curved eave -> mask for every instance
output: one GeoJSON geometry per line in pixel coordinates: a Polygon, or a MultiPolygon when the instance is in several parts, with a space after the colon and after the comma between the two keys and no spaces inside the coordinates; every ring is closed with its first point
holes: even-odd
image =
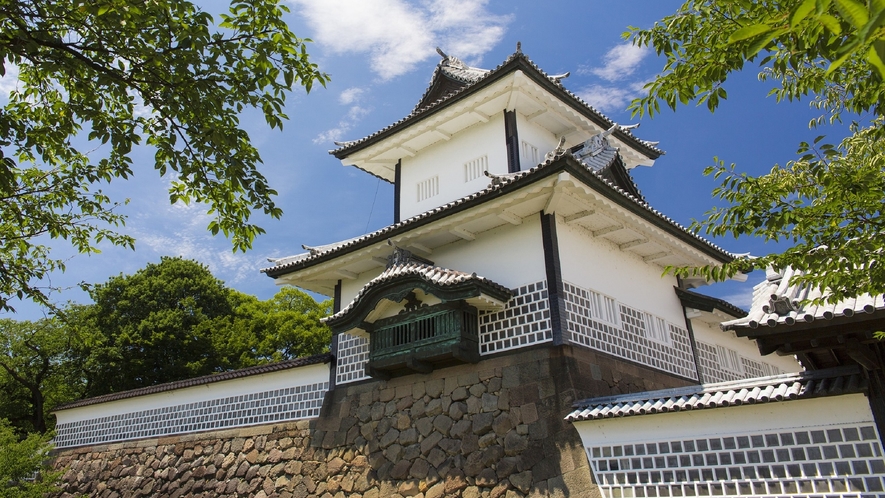
{"type": "MultiPolygon", "coordinates": [[[[329,152],[334,156],[343,161],[360,151],[364,150],[393,136],[411,126],[442,112],[500,81],[508,75],[520,69],[524,75],[565,103],[572,109],[602,129],[611,128],[615,123],[563,87],[561,83],[554,81],[521,53],[511,55],[506,62],[490,72],[476,83],[470,84],[423,108],[414,111],[406,117],[367,137],[352,142],[329,152]]],[[[652,160],[657,159],[663,152],[623,130],[617,129],[612,136],[652,160]]],[[[373,172],[377,176],[383,176],[373,172]]]]}
{"type": "Polygon", "coordinates": [[[439,285],[430,279],[416,274],[407,274],[400,277],[376,283],[371,282],[361,291],[350,305],[341,313],[328,318],[325,323],[336,332],[349,330],[358,326],[373,309],[384,299],[399,303],[411,291],[418,289],[435,296],[443,301],[464,300],[485,295],[505,304],[510,299],[511,293],[508,289],[481,278],[472,278],[452,284],[439,285]]]}
{"type": "Polygon", "coordinates": [[[276,278],[335,260],[344,255],[370,248],[418,229],[474,208],[480,205],[506,196],[519,190],[548,179],[556,174],[565,172],[577,179],[577,187],[594,193],[650,224],[716,262],[723,263],[732,261],[735,256],[695,234],[689,232],[679,224],[590,170],[567,153],[517,175],[502,184],[491,186],[483,190],[362,237],[324,252],[263,270],[269,277],[276,278]]]}

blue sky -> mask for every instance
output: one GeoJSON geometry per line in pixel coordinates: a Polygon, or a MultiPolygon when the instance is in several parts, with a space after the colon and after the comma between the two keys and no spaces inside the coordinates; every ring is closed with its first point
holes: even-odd
{"type": "MultiPolygon", "coordinates": [[[[154,173],[151,151],[135,152],[135,180],[117,182],[104,190],[119,199],[130,198],[124,212],[130,217],[124,230],[137,238],[136,251],[102,245],[101,255],[75,255],[63,241],[50,242],[57,256],[69,258],[67,273],[52,275],[51,285],[70,289],[51,295],[56,302],[89,300],[75,285],[79,282],[99,283],[114,275],[133,272],[165,255],[190,257],[208,265],[214,274],[232,287],[266,300],[278,290],[273,281],[258,271],[268,265],[266,259],[302,252],[300,244],[319,245],[353,237],[391,224],[393,187],[352,167],[345,167],[328,153],[333,141],[359,139],[407,115],[420,98],[439,59],[436,46],[472,65],[491,69],[505,60],[520,40],[523,52],[549,74],[572,72],[563,84],[619,124],[642,123],[635,135],[659,143],[666,154],[651,168],[634,168],[634,178],[652,206],[686,226],[714,205],[710,193],[716,182],[701,175],[715,155],[749,173],[758,174],[794,158],[799,140],[811,141],[822,130],[808,130],[808,121],[816,115],[806,102],[777,104],[766,96],[770,87],[758,81],[753,67],[733,77],[727,85],[728,98],[714,115],[691,104],[649,119],[632,119],[624,109],[664,64],[653,52],[634,49],[620,37],[628,25],[646,27],[677,9],[682,1],[522,1],[442,0],[415,2],[402,0],[288,0],[290,29],[315,41],[307,46],[312,59],[333,78],[327,88],[315,88],[308,96],[299,90],[288,99],[286,112],[290,117],[282,132],[268,129],[259,113],[246,113],[241,120],[265,159],[262,170],[279,194],[277,201],[284,211],[282,219],[255,218],[268,233],[258,238],[249,253],[231,253],[229,240],[209,235],[205,228],[209,220],[202,206],[168,205],[167,180],[154,173]]],[[[745,285],[731,282],[699,289],[745,307],[749,305],[751,286],[761,278],[758,271],[745,285]]],[[[757,240],[721,239],[714,242],[733,252],[765,253],[774,250],[757,240]]],[[[38,307],[23,302],[15,319],[36,319],[44,313],[38,307]]],[[[223,2],[206,3],[206,10],[216,15],[223,2]]],[[[8,78],[0,81],[0,92],[11,84],[8,78]]],[[[844,130],[823,130],[835,138],[844,130]]]]}

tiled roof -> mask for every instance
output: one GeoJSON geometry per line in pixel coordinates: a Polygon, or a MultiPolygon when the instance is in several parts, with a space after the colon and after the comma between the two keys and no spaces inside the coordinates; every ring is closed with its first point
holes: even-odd
{"type": "Polygon", "coordinates": [[[780,375],[673,389],[585,400],[574,403],[575,410],[565,417],[569,421],[579,421],[735,406],[804,399],[844,394],[865,393],[867,389],[867,382],[856,365],[831,369],[780,375]]]}
{"type": "Polygon", "coordinates": [[[801,275],[801,272],[789,268],[780,273],[769,270],[764,281],[754,287],[752,304],[748,316],[740,319],[724,322],[720,325],[725,330],[745,328],[772,327],[812,322],[818,320],[830,320],[840,317],[849,317],[859,314],[870,314],[885,309],[885,295],[872,296],[867,294],[835,303],[816,305],[809,302],[822,297],[821,288],[813,288],[807,285],[796,285],[791,282],[793,277],[801,275]]]}
{"type": "MultiPolygon", "coordinates": [[[[494,69],[486,71],[475,68],[464,70],[445,68],[446,74],[461,78],[466,85],[426,105],[416,107],[409,115],[382,129],[364,138],[341,143],[341,147],[329,152],[341,160],[354,150],[378,138],[410,124],[479,87],[481,83],[507,73],[515,65],[533,71],[555,88],[560,91],[578,107],[582,108],[599,121],[600,126],[606,129],[615,124],[614,122],[564,87],[560,82],[561,78],[548,75],[520,51],[512,54],[501,64],[494,69]]],[[[616,134],[618,138],[634,145],[655,157],[664,153],[652,143],[639,139],[627,130],[619,130],[616,134]]],[[[440,63],[434,73],[434,78],[444,65],[448,66],[449,57],[445,57],[440,63]]],[[[431,91],[429,87],[424,97],[431,91]]]]}
{"type": "Polygon", "coordinates": [[[647,203],[619,187],[596,171],[574,159],[569,151],[545,161],[534,168],[502,177],[500,182],[491,182],[487,188],[362,236],[337,243],[324,246],[325,250],[291,256],[280,259],[278,264],[260,271],[274,277],[314,264],[318,260],[334,257],[355,248],[373,244],[400,233],[445,216],[461,208],[467,208],[473,203],[479,203],[503,191],[517,189],[543,176],[555,166],[564,162],[577,165],[607,187],[616,200],[620,199],[620,204],[626,206],[636,206],[639,212],[647,214],[651,219],[655,219],[681,232],[685,237],[698,243],[710,252],[715,253],[726,261],[731,261],[735,256],[687,229],[677,222],[653,208],[647,203]]]}
{"type": "Polygon", "coordinates": [[[410,262],[410,263],[394,265],[389,267],[378,276],[371,280],[362,288],[348,305],[333,315],[322,319],[323,322],[333,321],[342,317],[351,311],[356,304],[369,292],[375,287],[381,284],[408,276],[417,276],[428,282],[441,287],[454,285],[469,281],[474,281],[482,283],[496,289],[507,296],[511,295],[510,290],[503,286],[486,278],[479,276],[474,273],[470,274],[462,272],[419,263],[410,262]]]}
{"type": "Polygon", "coordinates": [[[332,354],[326,353],[317,355],[272,363],[184,380],[172,382],[136,389],[94,397],[63,404],[55,408],[56,411],[130,398],[219,382],[264,374],[300,367],[331,362],[332,354]]]}
{"type": "Polygon", "coordinates": [[[744,310],[724,300],[676,287],[675,290],[677,295],[684,305],[705,311],[710,311],[717,309],[727,314],[737,317],[745,317],[749,314],[744,310]]]}

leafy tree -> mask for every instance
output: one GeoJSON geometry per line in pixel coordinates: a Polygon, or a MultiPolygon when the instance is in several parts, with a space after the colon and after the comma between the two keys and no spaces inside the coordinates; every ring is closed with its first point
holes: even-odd
{"type": "Polygon", "coordinates": [[[53,424],[49,415],[51,408],[62,402],[70,401],[82,395],[82,373],[77,369],[72,357],[72,337],[58,319],[45,319],[35,322],[0,319],[0,392],[4,393],[0,401],[0,418],[8,418],[21,434],[33,432],[45,433],[53,424]]]}
{"type": "Polygon", "coordinates": [[[58,490],[57,484],[63,472],[53,470],[44,464],[49,458],[51,434],[43,434],[33,433],[22,439],[17,436],[7,420],[0,419],[0,484],[0,498],[42,498],[48,494],[58,490]]]}
{"type": "Polygon", "coordinates": [[[229,369],[241,368],[258,364],[307,356],[328,351],[331,338],[330,329],[319,321],[331,313],[331,301],[317,302],[304,292],[292,287],[284,287],[269,301],[260,301],[254,297],[238,293],[239,303],[232,315],[206,322],[203,326],[214,329],[213,339],[220,361],[219,367],[229,369]]]}
{"type": "Polygon", "coordinates": [[[213,217],[208,230],[231,237],[235,250],[246,250],[262,229],[249,221],[254,209],[276,218],[282,214],[271,198],[275,194],[257,168],[261,160],[237,116],[249,108],[260,110],[271,128],[283,127],[285,95],[298,85],[309,91],[314,83],[325,84],[328,77],[309,61],[303,40],[293,35],[282,18],[287,9],[276,0],[234,0],[218,21],[187,0],[140,2],[120,0],[73,1],[0,0],[0,76],[18,77],[17,86],[0,112],[0,308],[9,311],[12,296],[50,304],[38,281],[55,269],[64,269],[64,261],[52,257],[44,237],[68,240],[79,252],[94,253],[103,239],[120,246],[133,247],[134,238],[116,231],[125,219],[116,209],[121,203],[101,191],[101,185],[116,179],[128,179],[134,172],[131,156],[134,147],[147,144],[154,152],[154,168],[162,175],[171,174],[170,201],[206,203],[213,217]]]}
{"type": "Polygon", "coordinates": [[[85,394],[91,396],[143,387],[322,352],[328,347],[331,332],[318,320],[330,312],[330,302],[316,303],[308,294],[292,288],[284,288],[272,299],[263,301],[228,288],[202,265],[190,260],[166,257],[158,264],[151,264],[131,275],[120,275],[93,287],[89,292],[95,304],[71,308],[73,312],[66,314],[69,332],[77,338],[72,363],[86,380],[85,394]]]}
{"type": "Polygon", "coordinates": [[[212,343],[211,328],[200,327],[201,323],[232,314],[234,309],[231,291],[204,266],[191,260],[164,257],[159,264],[151,264],[131,275],[119,275],[91,288],[90,295],[94,302],[84,310],[79,322],[73,325],[84,339],[80,346],[88,379],[87,394],[91,396],[132,389],[209,374],[215,371],[216,357],[212,343]]]}
{"type": "Polygon", "coordinates": [[[723,181],[713,195],[729,205],[713,209],[692,228],[717,236],[755,236],[767,241],[786,241],[794,244],[788,251],[740,260],[718,267],[675,269],[680,275],[701,274],[716,280],[754,268],[791,266],[807,272],[798,282],[830,289],[832,301],[864,293],[879,294],[885,292],[885,270],[879,260],[885,245],[885,220],[881,215],[885,186],[885,82],[885,0],[780,0],[727,2],[704,0],[687,2],[677,12],[647,29],[632,28],[625,34],[634,44],[652,47],[667,60],[662,73],[646,86],[648,95],[632,102],[633,114],[659,114],[661,102],[671,108],[694,101],[714,111],[727,96],[724,85],[729,75],[750,63],[758,64],[760,80],[775,84],[770,92],[778,101],[810,98],[810,104],[822,113],[810,126],[842,122],[843,114],[857,120],[849,125],[850,135],[836,145],[827,143],[820,137],[799,144],[797,158],[758,177],[741,173],[717,158],[714,165],[704,171],[723,181]]]}

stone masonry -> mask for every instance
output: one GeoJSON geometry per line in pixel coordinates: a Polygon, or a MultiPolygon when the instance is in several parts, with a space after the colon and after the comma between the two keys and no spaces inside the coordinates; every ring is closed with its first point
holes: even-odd
{"type": "Polygon", "coordinates": [[[316,419],[67,449],[57,453],[55,466],[68,469],[64,476],[65,497],[83,494],[103,498],[146,496],[195,497],[221,496],[358,498],[399,497],[438,498],[442,497],[505,498],[528,496],[582,497],[598,495],[577,431],[562,419],[576,399],[686,385],[690,382],[582,348],[548,346],[521,350],[469,365],[440,369],[432,373],[337,387],[327,395],[321,416],[316,419]]]}

